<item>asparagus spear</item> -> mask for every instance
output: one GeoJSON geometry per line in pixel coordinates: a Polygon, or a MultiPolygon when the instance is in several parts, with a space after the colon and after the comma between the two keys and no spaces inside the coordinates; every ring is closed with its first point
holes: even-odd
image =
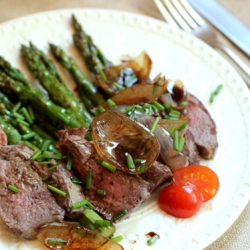
{"type": "Polygon", "coordinates": [[[6,134],[8,139],[8,143],[12,145],[20,143],[21,139],[21,135],[11,124],[7,122],[0,116],[0,124],[3,129],[4,130],[6,134]]]}
{"type": "Polygon", "coordinates": [[[92,38],[87,34],[85,32],[80,24],[74,15],[71,16],[72,24],[75,30],[75,33],[73,34],[73,38],[75,46],[76,46],[83,57],[91,72],[95,74],[99,74],[103,75],[103,68],[107,67],[111,65],[111,63],[104,55],[101,51],[93,42],[92,38]]]}
{"type": "Polygon", "coordinates": [[[64,82],[63,82],[61,77],[60,76],[54,64],[47,56],[44,52],[40,50],[31,42],[30,43],[30,47],[34,52],[34,53],[38,55],[40,59],[44,64],[47,70],[58,79],[59,82],[64,84],[64,82]]]}
{"type": "Polygon", "coordinates": [[[75,117],[70,111],[58,106],[51,101],[45,96],[40,93],[41,92],[36,86],[32,85],[26,85],[13,79],[9,77],[4,73],[0,71],[0,88],[6,93],[11,95],[15,95],[18,99],[24,103],[29,103],[34,109],[39,111],[42,114],[47,117],[52,121],[59,124],[63,127],[69,128],[78,127],[82,125],[75,117]]]}
{"type": "Polygon", "coordinates": [[[79,101],[76,97],[65,85],[60,83],[57,78],[48,71],[42,61],[40,60],[39,55],[29,48],[23,45],[21,51],[24,59],[29,68],[37,79],[38,79],[43,86],[48,92],[50,97],[53,102],[67,109],[71,110],[71,111],[83,126],[87,128],[89,127],[92,119],[90,115],[85,108],[79,101]]]}
{"type": "Polygon", "coordinates": [[[90,98],[93,104],[92,107],[95,105],[97,106],[105,102],[105,100],[101,93],[98,92],[97,88],[93,84],[83,73],[73,58],[67,55],[60,47],[50,43],[50,47],[53,54],[56,58],[71,74],[74,78],[76,82],[79,89],[80,95],[81,96],[84,103],[85,103],[86,97],[86,96],[90,98]]]}
{"type": "Polygon", "coordinates": [[[15,68],[7,61],[1,56],[0,57],[0,69],[4,72],[9,76],[14,79],[19,81],[25,84],[30,84],[28,80],[27,80],[23,74],[19,69],[15,68]]]}

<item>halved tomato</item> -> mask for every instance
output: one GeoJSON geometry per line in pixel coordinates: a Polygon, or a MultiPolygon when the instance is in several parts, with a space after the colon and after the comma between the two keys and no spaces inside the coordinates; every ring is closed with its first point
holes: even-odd
{"type": "Polygon", "coordinates": [[[213,198],[216,194],[219,188],[219,179],[217,175],[213,170],[208,167],[200,165],[189,165],[191,166],[184,167],[179,169],[174,172],[174,178],[175,182],[187,182],[193,184],[200,189],[202,197],[202,202],[205,202],[213,198]]]}
{"type": "Polygon", "coordinates": [[[163,188],[160,193],[158,199],[158,204],[161,210],[177,218],[188,218],[194,216],[200,209],[202,203],[202,199],[200,190],[194,185],[190,183],[184,182],[177,182],[163,188]]]}

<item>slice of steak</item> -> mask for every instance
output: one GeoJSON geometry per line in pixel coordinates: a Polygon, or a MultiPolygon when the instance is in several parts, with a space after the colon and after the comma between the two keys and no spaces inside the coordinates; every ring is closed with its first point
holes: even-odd
{"type": "Polygon", "coordinates": [[[197,147],[194,142],[193,135],[192,135],[190,130],[186,130],[185,134],[184,135],[185,141],[184,146],[182,152],[188,159],[189,165],[195,164],[199,164],[200,162],[199,152],[197,148],[197,147]]]}
{"type": "Polygon", "coordinates": [[[64,197],[56,193],[52,193],[58,205],[65,210],[67,218],[75,219],[81,216],[83,212],[83,207],[76,209],[72,208],[71,205],[76,202],[86,199],[82,191],[82,187],[80,185],[76,184],[71,181],[71,177],[75,174],[71,171],[67,170],[64,162],[57,162],[54,160],[52,160],[51,163],[56,166],[54,169],[50,170],[51,165],[40,165],[36,162],[32,162],[32,167],[34,171],[38,173],[38,175],[42,178],[49,176],[49,179],[45,183],[53,186],[66,193],[67,193],[67,197],[64,197]]]}
{"type": "Polygon", "coordinates": [[[198,149],[200,155],[205,159],[211,159],[214,157],[216,150],[218,146],[217,137],[216,125],[214,121],[209,113],[203,104],[192,94],[188,93],[187,96],[188,105],[185,108],[184,115],[188,117],[190,121],[187,129],[192,137],[194,142],[198,149]]]}
{"type": "Polygon", "coordinates": [[[171,182],[173,178],[173,174],[169,167],[168,167],[164,164],[163,164],[160,162],[156,161],[152,164],[151,164],[143,174],[140,174],[140,177],[147,181],[150,185],[153,188],[149,191],[151,192],[157,187],[163,183],[170,182],[171,182]]]}
{"type": "Polygon", "coordinates": [[[143,175],[132,175],[116,170],[115,172],[111,172],[102,166],[97,162],[98,156],[95,150],[93,143],[84,139],[86,131],[83,127],[76,129],[72,129],[59,131],[59,140],[57,146],[65,153],[71,154],[73,157],[73,165],[79,175],[81,180],[86,181],[86,178],[88,170],[92,170],[92,185],[90,190],[84,189],[84,193],[89,201],[95,206],[96,210],[106,218],[112,220],[113,215],[123,209],[127,210],[128,214],[131,212],[146,199],[147,199],[152,191],[161,183],[172,178],[170,171],[165,165],[158,163],[152,164],[143,175]],[[96,189],[102,189],[106,191],[106,195],[102,198],[96,194],[96,189]]]}
{"type": "Polygon", "coordinates": [[[37,173],[33,171],[30,165],[29,157],[31,152],[31,149],[24,145],[16,145],[12,146],[1,146],[0,149],[0,215],[4,223],[10,231],[17,235],[28,239],[32,239],[36,237],[36,230],[44,224],[57,221],[62,221],[64,217],[64,210],[58,206],[55,200],[47,188],[47,187],[41,180],[37,173]],[[8,189],[9,184],[14,186],[20,190],[16,193],[8,189]]]}
{"type": "Polygon", "coordinates": [[[151,188],[149,184],[144,180],[139,178],[135,175],[131,175],[118,170],[114,172],[108,170],[102,166],[97,162],[95,157],[91,157],[87,162],[82,165],[77,165],[76,168],[79,174],[81,179],[86,181],[87,175],[88,170],[92,170],[92,184],[90,189],[84,189],[84,192],[88,200],[95,206],[95,210],[102,214],[107,220],[112,220],[114,215],[123,209],[127,210],[127,215],[133,211],[137,207],[145,200],[150,196],[150,192],[151,188]],[[99,189],[105,190],[106,194],[104,197],[99,196],[95,193],[99,189]]]}

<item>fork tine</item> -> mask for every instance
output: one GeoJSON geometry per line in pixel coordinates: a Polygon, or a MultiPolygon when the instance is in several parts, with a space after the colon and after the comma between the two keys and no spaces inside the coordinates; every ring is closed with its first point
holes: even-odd
{"type": "Polygon", "coordinates": [[[192,17],[192,13],[190,14],[187,9],[186,10],[185,4],[181,3],[183,2],[185,3],[184,1],[172,0],[172,4],[179,13],[182,18],[183,19],[184,19],[187,24],[193,29],[197,28],[197,25],[200,25],[196,23],[192,17]]]}
{"type": "Polygon", "coordinates": [[[173,20],[173,19],[166,8],[166,7],[162,1],[160,0],[154,0],[155,3],[162,14],[163,16],[169,24],[173,27],[179,28],[179,27],[175,20],[173,20]]]}
{"type": "Polygon", "coordinates": [[[167,0],[162,0],[166,8],[168,9],[169,13],[171,13],[172,18],[177,22],[180,28],[187,32],[191,31],[191,27],[188,24],[182,17],[181,15],[177,10],[173,3],[175,1],[167,0]]]}
{"type": "Polygon", "coordinates": [[[194,9],[186,0],[179,0],[181,5],[185,8],[190,17],[192,17],[193,20],[200,26],[205,25],[205,21],[204,20],[194,9]]]}

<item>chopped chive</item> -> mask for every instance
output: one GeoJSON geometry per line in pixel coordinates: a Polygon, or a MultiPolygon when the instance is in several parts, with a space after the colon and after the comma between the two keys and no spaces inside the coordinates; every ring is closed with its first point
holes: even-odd
{"type": "Polygon", "coordinates": [[[53,154],[47,151],[44,151],[41,158],[56,159],[65,159],[66,157],[67,156],[63,156],[62,154],[53,154]]]}
{"type": "Polygon", "coordinates": [[[183,107],[188,105],[188,101],[184,101],[180,103],[179,106],[179,107],[183,107]]]}
{"type": "Polygon", "coordinates": [[[25,141],[26,140],[30,139],[36,136],[37,134],[35,132],[32,132],[22,135],[22,137],[25,141]]]}
{"type": "Polygon", "coordinates": [[[183,136],[179,136],[178,141],[178,150],[180,153],[183,149],[185,141],[185,138],[183,136]]]}
{"type": "Polygon", "coordinates": [[[33,110],[31,106],[26,107],[28,108],[29,115],[33,121],[35,118],[33,110]]]}
{"type": "Polygon", "coordinates": [[[69,156],[67,162],[66,168],[69,170],[71,170],[72,164],[72,156],[69,156]]]}
{"type": "Polygon", "coordinates": [[[153,92],[153,94],[157,94],[161,89],[161,87],[158,82],[158,81],[154,83],[153,92]]]}
{"type": "Polygon", "coordinates": [[[25,121],[22,119],[17,118],[17,120],[16,121],[28,127],[30,124],[25,121]]]}
{"type": "Polygon", "coordinates": [[[28,108],[24,107],[19,111],[21,111],[28,122],[29,123],[33,123],[33,119],[31,118],[30,114],[27,109],[28,108]]]}
{"type": "Polygon", "coordinates": [[[132,75],[131,77],[124,82],[124,85],[127,87],[129,87],[134,84],[137,80],[137,79],[136,75],[132,75]]]}
{"type": "Polygon", "coordinates": [[[103,197],[106,195],[106,191],[102,189],[97,189],[96,192],[97,195],[103,197]]]}
{"type": "Polygon", "coordinates": [[[58,245],[67,245],[68,241],[67,240],[52,238],[54,239],[50,238],[52,239],[47,239],[47,243],[49,244],[58,245]]]}
{"type": "Polygon", "coordinates": [[[55,164],[48,168],[48,171],[52,171],[57,168],[60,164],[61,163],[56,163],[58,164],[55,164]]]}
{"type": "Polygon", "coordinates": [[[49,175],[45,176],[42,178],[43,183],[44,182],[50,179],[52,177],[49,175]]]}
{"type": "Polygon", "coordinates": [[[19,191],[19,189],[18,188],[14,186],[9,184],[7,187],[8,187],[8,189],[16,193],[20,192],[19,191]]]}
{"type": "Polygon", "coordinates": [[[113,82],[113,86],[117,88],[119,90],[121,90],[126,89],[124,87],[116,82],[113,82]]]}
{"type": "Polygon", "coordinates": [[[173,125],[171,128],[169,133],[171,134],[169,135],[173,135],[176,129],[176,125],[173,125]]]}
{"type": "Polygon", "coordinates": [[[139,105],[135,105],[135,110],[141,112],[145,112],[145,110],[143,106],[139,105]]]}
{"type": "Polygon", "coordinates": [[[12,110],[12,114],[13,113],[17,112],[20,107],[21,107],[22,103],[20,101],[12,108],[11,112],[12,110]]]}
{"type": "Polygon", "coordinates": [[[72,183],[79,184],[81,185],[84,184],[81,180],[74,176],[71,176],[70,178],[72,183]]]}
{"type": "Polygon", "coordinates": [[[220,85],[218,85],[216,89],[215,88],[215,92],[214,90],[210,95],[210,100],[209,98],[211,104],[214,100],[215,96],[217,96],[220,92],[222,90],[223,86],[221,83],[220,85]]]}
{"type": "Polygon", "coordinates": [[[119,242],[123,240],[123,236],[121,235],[113,237],[110,239],[115,242],[119,242]]]}
{"type": "Polygon", "coordinates": [[[165,108],[166,109],[169,111],[172,110],[172,106],[170,104],[166,103],[163,104],[163,105],[165,108]]]}
{"type": "Polygon", "coordinates": [[[172,109],[172,111],[171,109],[168,115],[171,117],[175,118],[179,118],[180,114],[180,112],[172,109]]]}
{"type": "Polygon", "coordinates": [[[71,208],[76,209],[77,209],[86,205],[88,202],[87,200],[81,200],[81,201],[73,203],[72,205],[71,203],[71,208]]]}
{"type": "Polygon", "coordinates": [[[214,92],[213,91],[210,95],[210,100],[209,98],[210,103],[213,103],[215,96],[214,92]]]}
{"type": "Polygon", "coordinates": [[[94,224],[100,226],[105,227],[106,226],[110,226],[111,224],[112,223],[108,220],[95,220],[94,224]]]}
{"type": "Polygon", "coordinates": [[[98,108],[99,112],[103,113],[104,112],[106,111],[104,107],[100,106],[98,108]]]}
{"type": "Polygon", "coordinates": [[[153,100],[155,101],[151,101],[153,102],[151,103],[157,110],[164,111],[165,109],[165,107],[157,101],[153,100]]]}
{"type": "Polygon", "coordinates": [[[64,197],[67,197],[67,193],[66,193],[63,191],[51,185],[47,185],[47,188],[53,192],[58,193],[56,194],[60,195],[64,197]]]}
{"type": "Polygon", "coordinates": [[[104,167],[108,169],[109,171],[114,172],[116,171],[116,167],[101,159],[99,159],[96,161],[104,167]]]}
{"type": "Polygon", "coordinates": [[[87,173],[86,182],[86,189],[90,190],[89,189],[91,188],[92,184],[92,169],[88,169],[87,173]]]}
{"type": "Polygon", "coordinates": [[[179,133],[177,129],[176,131],[175,129],[173,142],[174,146],[174,149],[178,151],[179,147],[178,143],[179,141],[178,137],[179,139],[179,133]]]}
{"type": "Polygon", "coordinates": [[[38,148],[33,144],[27,141],[23,141],[23,143],[31,148],[36,151],[40,150],[38,149],[40,148],[38,148]]]}
{"type": "Polygon", "coordinates": [[[223,87],[223,85],[221,84],[219,85],[218,86],[214,92],[216,96],[217,95],[218,95],[222,89],[223,87]]]}
{"type": "Polygon", "coordinates": [[[23,116],[20,114],[16,112],[13,112],[12,115],[16,118],[23,120],[24,120],[24,116],[23,116]]]}
{"type": "Polygon", "coordinates": [[[43,144],[41,149],[42,151],[46,151],[49,147],[52,142],[52,141],[48,139],[46,140],[45,140],[43,144]]]}
{"type": "Polygon", "coordinates": [[[104,81],[107,81],[107,77],[102,69],[101,68],[99,72],[100,74],[100,75],[104,81]]]}
{"type": "Polygon", "coordinates": [[[116,221],[118,220],[127,214],[127,210],[125,209],[123,209],[118,212],[113,216],[113,220],[116,221]]]}
{"type": "Polygon", "coordinates": [[[149,240],[148,238],[147,245],[150,246],[151,246],[156,243],[156,241],[161,237],[157,234],[154,234],[149,240]]]}
{"type": "Polygon", "coordinates": [[[138,159],[134,159],[134,163],[145,163],[147,161],[144,159],[140,159],[136,158],[138,159]]]}
{"type": "Polygon", "coordinates": [[[121,108],[120,111],[122,113],[127,113],[131,111],[134,111],[135,107],[135,105],[131,105],[131,106],[121,108]]]}
{"type": "Polygon", "coordinates": [[[138,171],[142,173],[145,172],[146,168],[146,164],[140,164],[137,169],[138,171]]]}
{"type": "Polygon", "coordinates": [[[109,99],[108,98],[107,103],[110,108],[115,108],[116,106],[115,102],[111,99],[109,99]]]}
{"type": "Polygon", "coordinates": [[[36,150],[32,156],[31,158],[32,160],[36,160],[42,153],[42,151],[40,150],[36,150]]]}
{"type": "Polygon", "coordinates": [[[127,163],[129,170],[133,170],[131,171],[135,170],[135,165],[132,157],[131,154],[127,153],[124,155],[126,155],[127,163]]]}
{"type": "Polygon", "coordinates": [[[181,124],[177,130],[180,131],[187,127],[188,123],[187,122],[183,122],[185,123],[181,124]]]}
{"type": "Polygon", "coordinates": [[[152,116],[153,110],[152,111],[152,106],[150,104],[150,107],[148,109],[148,115],[151,116],[152,116]]]}
{"type": "Polygon", "coordinates": [[[120,108],[119,112],[122,113],[127,113],[127,111],[126,107],[122,107],[124,108],[120,108]]]}
{"type": "Polygon", "coordinates": [[[156,117],[156,118],[151,128],[150,132],[153,133],[154,133],[154,132],[156,128],[158,123],[159,123],[160,117],[156,117]]]}

